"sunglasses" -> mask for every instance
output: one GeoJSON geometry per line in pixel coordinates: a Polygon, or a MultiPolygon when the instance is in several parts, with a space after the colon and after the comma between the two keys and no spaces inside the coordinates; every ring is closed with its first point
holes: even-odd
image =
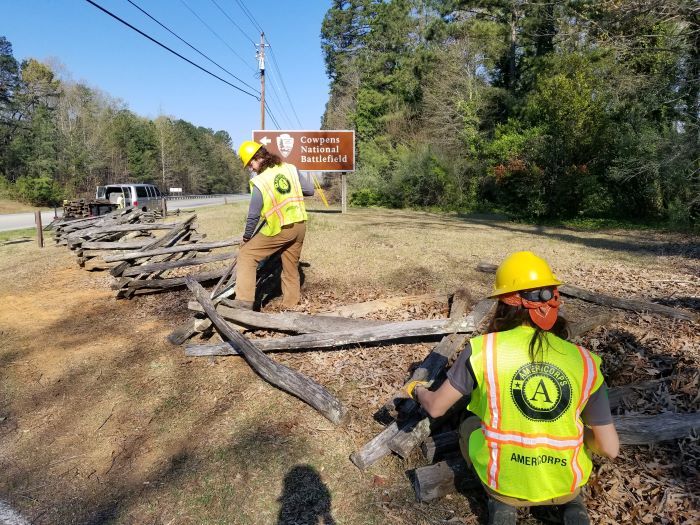
{"type": "Polygon", "coordinates": [[[519,291],[518,293],[520,297],[526,300],[536,302],[546,302],[553,298],[554,294],[555,288],[542,288],[538,289],[525,291],[519,291]]]}

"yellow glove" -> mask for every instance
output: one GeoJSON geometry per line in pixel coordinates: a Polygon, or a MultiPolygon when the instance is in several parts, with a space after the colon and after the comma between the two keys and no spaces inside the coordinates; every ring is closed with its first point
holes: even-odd
{"type": "Polygon", "coordinates": [[[421,386],[428,388],[432,385],[433,381],[417,380],[412,380],[405,385],[403,389],[406,394],[412,399],[417,400],[415,395],[415,391],[416,387],[421,386]]]}

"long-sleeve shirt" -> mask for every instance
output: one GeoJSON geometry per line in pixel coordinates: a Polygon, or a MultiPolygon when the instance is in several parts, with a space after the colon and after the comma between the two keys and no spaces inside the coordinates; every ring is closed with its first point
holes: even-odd
{"type": "MultiPolygon", "coordinates": [[[[255,232],[255,230],[261,217],[261,213],[263,204],[263,196],[259,189],[255,186],[253,186],[243,238],[247,240],[251,238],[255,232]]],[[[299,173],[299,179],[303,196],[314,196],[314,186],[310,175],[299,173]]]]}

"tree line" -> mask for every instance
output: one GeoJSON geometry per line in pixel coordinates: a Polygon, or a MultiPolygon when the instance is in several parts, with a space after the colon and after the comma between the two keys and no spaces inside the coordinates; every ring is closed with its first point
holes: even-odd
{"type": "Polygon", "coordinates": [[[199,127],[185,121],[162,115],[154,120],[138,116],[129,110],[124,103],[96,89],[80,83],[59,80],[50,66],[33,59],[18,62],[13,56],[11,43],[4,37],[0,37],[0,175],[0,193],[36,205],[53,205],[65,198],[94,196],[96,185],[131,182],[156,184],[165,192],[171,187],[181,187],[185,193],[207,194],[241,191],[247,178],[233,149],[228,132],[199,127]]]}
{"type": "Polygon", "coordinates": [[[531,1],[525,0],[334,0],[324,19],[321,35],[327,73],[330,78],[330,96],[323,119],[325,129],[356,129],[358,170],[351,179],[351,201],[362,205],[434,207],[450,210],[497,210],[528,220],[584,218],[642,218],[691,225],[700,215],[699,169],[700,135],[700,8],[695,0],[636,0],[621,2],[598,0],[531,1]]]}

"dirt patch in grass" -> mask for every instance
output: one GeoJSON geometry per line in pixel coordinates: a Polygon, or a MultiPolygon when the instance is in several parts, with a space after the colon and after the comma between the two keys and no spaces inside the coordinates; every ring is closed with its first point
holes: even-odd
{"type": "MultiPolygon", "coordinates": [[[[346,427],[335,427],[302,402],[265,384],[240,358],[185,358],[181,348],[166,343],[165,337],[188,318],[189,292],[179,291],[116,301],[107,273],[79,270],[70,251],[50,244],[43,251],[31,243],[0,247],[0,497],[36,523],[269,524],[313,523],[386,524],[480,523],[485,519],[484,497],[478,492],[467,496],[455,495],[427,504],[416,503],[406,471],[424,463],[417,453],[406,460],[388,457],[363,474],[350,463],[347,456],[383,428],[372,416],[430,350],[431,344],[397,345],[330,352],[275,354],[275,359],[320,381],[345,403],[351,415],[346,427]]],[[[304,253],[304,298],[300,310],[313,313],[350,303],[398,295],[453,291],[465,285],[476,300],[489,292],[492,276],[474,271],[477,261],[498,262],[510,251],[529,248],[547,258],[563,281],[614,296],[641,298],[699,311],[700,271],[698,239],[689,236],[634,231],[590,232],[525,226],[485,219],[387,210],[353,210],[347,215],[312,213],[304,253]]],[[[620,312],[614,322],[581,340],[604,358],[604,371],[611,387],[651,379],[660,379],[660,387],[620,413],[687,412],[698,408],[700,329],[691,323],[620,312]]],[[[647,447],[625,447],[619,460],[597,462],[586,496],[595,523],[689,523],[698,513],[698,441],[688,439],[647,447]]],[[[238,204],[197,209],[199,230],[213,240],[240,234],[246,206],[238,204]]],[[[372,317],[397,320],[446,316],[447,304],[423,303],[376,313],[372,317]]],[[[567,315],[576,321],[601,309],[580,301],[567,301],[567,315]]],[[[523,523],[537,523],[523,511],[523,523]]],[[[279,307],[275,300],[265,308],[272,312],[279,307]]]]}

